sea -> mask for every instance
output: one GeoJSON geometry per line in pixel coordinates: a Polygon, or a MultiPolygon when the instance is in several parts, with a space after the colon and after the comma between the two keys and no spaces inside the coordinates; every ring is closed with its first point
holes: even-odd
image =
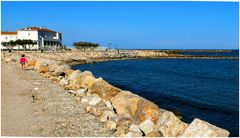
{"type": "MultiPolygon", "coordinates": [[[[78,69],[82,71],[89,70],[97,77],[101,77],[112,85],[139,95],[157,104],[161,108],[171,111],[181,113],[183,121],[189,123],[195,118],[199,118],[217,126],[226,129],[230,132],[230,136],[239,136],[239,59],[134,59],[130,60],[108,61],[99,63],[75,65],[71,68],[78,69]]],[[[180,54],[193,55],[224,56],[238,57],[239,50],[234,50],[230,52],[183,52],[180,54]]]]}

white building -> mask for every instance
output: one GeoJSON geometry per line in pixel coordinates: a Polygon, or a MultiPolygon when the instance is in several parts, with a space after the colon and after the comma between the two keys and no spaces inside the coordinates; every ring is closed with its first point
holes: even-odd
{"type": "MultiPolygon", "coordinates": [[[[38,44],[32,45],[34,46],[29,46],[30,49],[37,50],[42,50],[40,49],[49,50],[57,50],[62,44],[62,38],[61,33],[44,28],[40,27],[29,27],[27,28],[19,29],[15,32],[1,32],[0,42],[8,42],[12,40],[14,41],[18,39],[23,40],[25,39],[29,39],[34,41],[38,44]]],[[[20,46],[16,46],[12,49],[24,49],[20,46]]],[[[1,49],[6,49],[6,47],[4,47],[1,43],[1,49]]],[[[27,47],[28,49],[28,46],[27,47]]]]}

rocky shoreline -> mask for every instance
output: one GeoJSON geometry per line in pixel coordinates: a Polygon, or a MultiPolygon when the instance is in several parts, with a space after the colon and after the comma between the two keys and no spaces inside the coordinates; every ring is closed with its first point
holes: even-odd
{"type": "MultiPolygon", "coordinates": [[[[121,53],[116,53],[119,51],[99,52],[80,52],[58,53],[43,53],[43,54],[35,52],[30,53],[26,53],[28,61],[28,69],[37,71],[43,76],[62,87],[69,93],[76,98],[76,100],[80,102],[86,106],[86,111],[99,119],[99,121],[103,123],[105,128],[114,131],[114,136],[123,136],[140,137],[144,136],[151,137],[176,137],[180,136],[185,137],[225,137],[229,136],[229,132],[227,130],[220,128],[200,119],[196,118],[189,124],[182,121],[173,113],[169,111],[160,108],[155,104],[131,92],[120,89],[110,84],[101,78],[97,78],[89,71],[72,70],[69,64],[90,63],[99,62],[109,60],[114,60],[134,58],[177,58],[177,56],[173,54],[162,52],[134,50],[132,51],[121,51],[121,53]]],[[[2,53],[2,63],[7,64],[19,64],[18,61],[21,53],[2,53]]]]}
{"type": "MultiPolygon", "coordinates": [[[[183,59],[233,59],[239,59],[239,57],[235,57],[217,56],[205,56],[189,55],[185,55],[179,54],[179,51],[166,51],[146,50],[123,50],[115,51],[117,50],[113,51],[88,51],[82,52],[84,51],[66,52],[58,52],[54,53],[46,52],[43,54],[38,53],[40,52],[31,52],[31,56],[32,56],[50,59],[58,61],[61,64],[66,64],[70,65],[83,64],[100,62],[116,60],[141,59],[145,59],[152,58],[150,59],[157,58],[161,58],[168,59],[166,58],[183,59]]],[[[223,51],[219,51],[219,50],[216,52],[225,52],[225,50],[223,51]]]]}

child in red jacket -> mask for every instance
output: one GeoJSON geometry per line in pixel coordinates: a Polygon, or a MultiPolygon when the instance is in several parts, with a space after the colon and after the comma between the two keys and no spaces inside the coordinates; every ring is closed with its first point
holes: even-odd
{"type": "Polygon", "coordinates": [[[22,70],[25,70],[26,66],[25,63],[26,65],[27,60],[28,59],[26,59],[24,54],[22,54],[20,59],[20,63],[22,66],[22,70]]]}

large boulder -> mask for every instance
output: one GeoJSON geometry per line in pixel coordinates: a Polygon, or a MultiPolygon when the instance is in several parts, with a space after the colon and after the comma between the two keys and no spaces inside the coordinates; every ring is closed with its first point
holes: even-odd
{"type": "Polygon", "coordinates": [[[57,77],[52,76],[48,78],[52,81],[52,82],[56,84],[56,83],[60,83],[58,82],[60,81],[58,77],[57,77]]]}
{"type": "MultiPolygon", "coordinates": [[[[90,96],[86,96],[82,98],[82,102],[85,102],[92,106],[93,106],[99,103],[99,102],[103,102],[101,98],[97,95],[94,95],[90,96]]],[[[101,105],[106,106],[105,103],[101,103],[101,105]]]]}
{"type": "Polygon", "coordinates": [[[118,128],[117,126],[117,129],[115,133],[113,133],[117,136],[123,137],[126,133],[128,129],[128,128],[123,126],[119,126],[118,128]]]}
{"type": "Polygon", "coordinates": [[[54,75],[59,76],[65,76],[65,74],[67,70],[68,69],[72,68],[68,65],[63,65],[59,66],[54,72],[54,75]]]}
{"type": "Polygon", "coordinates": [[[202,120],[195,118],[189,126],[181,136],[184,137],[228,137],[230,133],[226,130],[215,126],[209,123],[202,120]]]}
{"type": "Polygon", "coordinates": [[[117,115],[111,111],[109,110],[105,110],[107,111],[104,111],[100,117],[100,122],[113,121],[117,121],[117,115]]]}
{"type": "Polygon", "coordinates": [[[49,78],[53,76],[52,72],[48,72],[42,75],[45,76],[43,77],[49,78]]]}
{"type": "Polygon", "coordinates": [[[93,106],[89,106],[86,108],[87,112],[97,117],[103,116],[102,115],[105,111],[109,111],[109,110],[106,106],[99,104],[97,104],[93,106]]]}
{"type": "Polygon", "coordinates": [[[82,76],[82,80],[80,85],[81,85],[82,88],[90,88],[97,79],[92,76],[86,75],[87,76],[82,76]]]}
{"type": "Polygon", "coordinates": [[[95,78],[91,75],[83,73],[82,73],[78,70],[74,71],[71,71],[73,72],[69,75],[68,76],[69,84],[64,88],[67,89],[73,90],[77,91],[75,90],[82,88],[87,88],[87,89],[91,87],[92,85],[96,80],[96,78],[95,78]]]}
{"type": "Polygon", "coordinates": [[[132,122],[129,118],[121,117],[123,116],[118,115],[118,120],[117,125],[118,127],[123,126],[127,128],[129,128],[132,122]]]}
{"type": "Polygon", "coordinates": [[[86,76],[93,76],[94,77],[92,73],[93,72],[87,71],[83,71],[85,72],[81,72],[86,76]]]}
{"type": "Polygon", "coordinates": [[[143,99],[141,99],[138,103],[137,110],[134,115],[134,121],[137,125],[138,124],[149,118],[154,124],[156,124],[162,112],[159,108],[158,106],[151,102],[147,100],[143,99]]]}
{"type": "Polygon", "coordinates": [[[127,91],[123,91],[119,93],[114,97],[112,99],[111,97],[111,101],[113,106],[117,113],[118,114],[128,118],[132,118],[134,115],[136,111],[138,106],[138,102],[140,101],[141,97],[138,96],[127,91]]]}
{"type": "Polygon", "coordinates": [[[91,92],[91,93],[95,93],[97,94],[102,98],[106,100],[108,100],[115,96],[121,91],[120,89],[115,87],[111,85],[105,81],[101,79],[96,81],[95,81],[90,88],[91,92]]]}
{"type": "Polygon", "coordinates": [[[64,89],[69,90],[74,90],[75,91],[81,88],[80,81],[81,83],[81,79],[79,78],[75,78],[77,79],[72,79],[68,80],[68,85],[65,86],[64,89]]]}
{"type": "Polygon", "coordinates": [[[60,66],[57,64],[52,64],[48,66],[49,68],[49,72],[53,72],[60,66]]]}
{"type": "Polygon", "coordinates": [[[107,129],[114,130],[118,127],[117,126],[116,122],[112,121],[108,121],[104,123],[104,125],[107,129]]]}
{"type": "Polygon", "coordinates": [[[47,60],[42,58],[40,58],[36,60],[35,65],[35,69],[38,70],[39,70],[39,68],[44,66],[48,66],[47,60]]]}
{"type": "Polygon", "coordinates": [[[159,119],[156,125],[155,131],[159,131],[164,137],[174,137],[179,136],[184,133],[185,129],[189,126],[187,124],[183,122],[171,112],[167,111],[163,111],[163,112],[159,118],[159,119]]]}
{"type": "Polygon", "coordinates": [[[113,111],[114,110],[112,105],[110,101],[108,101],[104,100],[105,103],[108,108],[113,111]]]}
{"type": "Polygon", "coordinates": [[[69,75],[68,79],[75,79],[80,77],[81,75],[81,71],[79,70],[76,70],[72,71],[73,72],[69,75]]]}
{"type": "Polygon", "coordinates": [[[120,137],[142,137],[142,133],[138,132],[129,132],[125,135],[120,137]]]}
{"type": "Polygon", "coordinates": [[[153,131],[155,126],[153,122],[149,119],[144,120],[142,123],[141,122],[139,126],[141,131],[144,132],[145,135],[148,134],[153,131]]]}
{"type": "Polygon", "coordinates": [[[62,86],[66,86],[68,84],[68,80],[66,78],[62,78],[59,82],[60,85],[62,86]]]}
{"type": "Polygon", "coordinates": [[[45,74],[46,73],[50,70],[49,69],[47,66],[41,66],[40,68],[39,66],[38,72],[41,73],[45,74]]]}
{"type": "Polygon", "coordinates": [[[28,60],[27,66],[30,67],[35,66],[36,60],[28,60]]]}
{"type": "Polygon", "coordinates": [[[68,78],[69,78],[69,77],[72,73],[74,70],[70,69],[67,69],[65,72],[65,77],[68,78]]]}
{"type": "Polygon", "coordinates": [[[75,93],[77,96],[82,97],[86,95],[87,89],[79,88],[81,89],[78,89],[75,93]]]}
{"type": "Polygon", "coordinates": [[[145,137],[162,137],[161,133],[158,131],[153,131],[145,135],[145,137]]]}
{"type": "Polygon", "coordinates": [[[139,125],[132,124],[129,128],[129,131],[136,132],[141,132],[139,125]]]}

